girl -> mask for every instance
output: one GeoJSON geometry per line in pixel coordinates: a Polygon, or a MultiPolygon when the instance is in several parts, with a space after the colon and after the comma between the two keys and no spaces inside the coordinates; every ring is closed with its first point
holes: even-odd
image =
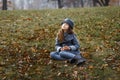
{"type": "Polygon", "coordinates": [[[55,60],[69,60],[71,64],[72,63],[76,63],[76,65],[78,65],[83,64],[86,60],[82,57],[80,55],[79,47],[80,47],[77,39],[76,36],[73,31],[74,24],[72,20],[68,18],[66,18],[61,24],[61,28],[58,33],[57,36],[55,46],[56,50],[55,52],[51,52],[50,55],[51,58],[55,60]]]}

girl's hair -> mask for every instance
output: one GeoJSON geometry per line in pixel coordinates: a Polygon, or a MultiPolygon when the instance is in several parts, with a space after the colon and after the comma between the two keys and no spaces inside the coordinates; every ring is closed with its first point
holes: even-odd
{"type": "MultiPolygon", "coordinates": [[[[65,30],[61,29],[58,31],[57,38],[58,36],[58,40],[60,43],[64,41],[64,31],[65,30]]],[[[72,29],[69,27],[67,31],[68,34],[73,34],[74,33],[72,29]]]]}

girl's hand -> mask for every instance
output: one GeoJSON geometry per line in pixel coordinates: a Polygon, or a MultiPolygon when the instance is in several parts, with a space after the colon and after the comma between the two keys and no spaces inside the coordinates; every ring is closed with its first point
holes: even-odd
{"type": "Polygon", "coordinates": [[[70,47],[69,46],[65,46],[61,48],[61,51],[66,50],[70,50],[70,47]]]}

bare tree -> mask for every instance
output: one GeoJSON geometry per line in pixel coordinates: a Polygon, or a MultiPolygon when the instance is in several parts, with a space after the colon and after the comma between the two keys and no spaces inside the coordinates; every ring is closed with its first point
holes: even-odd
{"type": "Polygon", "coordinates": [[[81,6],[82,7],[84,7],[84,3],[83,0],[80,0],[81,6]]]}
{"type": "Polygon", "coordinates": [[[101,2],[103,5],[104,6],[108,6],[110,1],[111,0],[101,0],[101,2]]]}
{"type": "Polygon", "coordinates": [[[3,1],[2,10],[7,10],[7,0],[1,0],[3,1]]]}
{"type": "Polygon", "coordinates": [[[64,0],[58,0],[58,8],[62,8],[63,7],[62,2],[64,0]]]}
{"type": "Polygon", "coordinates": [[[102,5],[99,0],[93,0],[93,6],[97,6],[97,2],[101,7],[102,5]]]}
{"type": "Polygon", "coordinates": [[[100,6],[108,6],[110,1],[111,0],[93,0],[93,6],[97,6],[97,2],[100,6]]]}

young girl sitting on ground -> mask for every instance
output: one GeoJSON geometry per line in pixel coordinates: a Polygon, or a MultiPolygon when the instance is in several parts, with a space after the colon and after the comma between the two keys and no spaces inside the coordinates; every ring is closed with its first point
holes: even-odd
{"type": "Polygon", "coordinates": [[[71,63],[76,63],[77,66],[82,64],[86,61],[80,54],[79,47],[80,47],[77,39],[76,36],[73,31],[74,24],[72,20],[68,18],[66,18],[61,24],[61,28],[58,33],[56,39],[56,41],[55,46],[56,50],[55,52],[51,52],[50,55],[51,58],[55,60],[67,60],[71,63]]]}

